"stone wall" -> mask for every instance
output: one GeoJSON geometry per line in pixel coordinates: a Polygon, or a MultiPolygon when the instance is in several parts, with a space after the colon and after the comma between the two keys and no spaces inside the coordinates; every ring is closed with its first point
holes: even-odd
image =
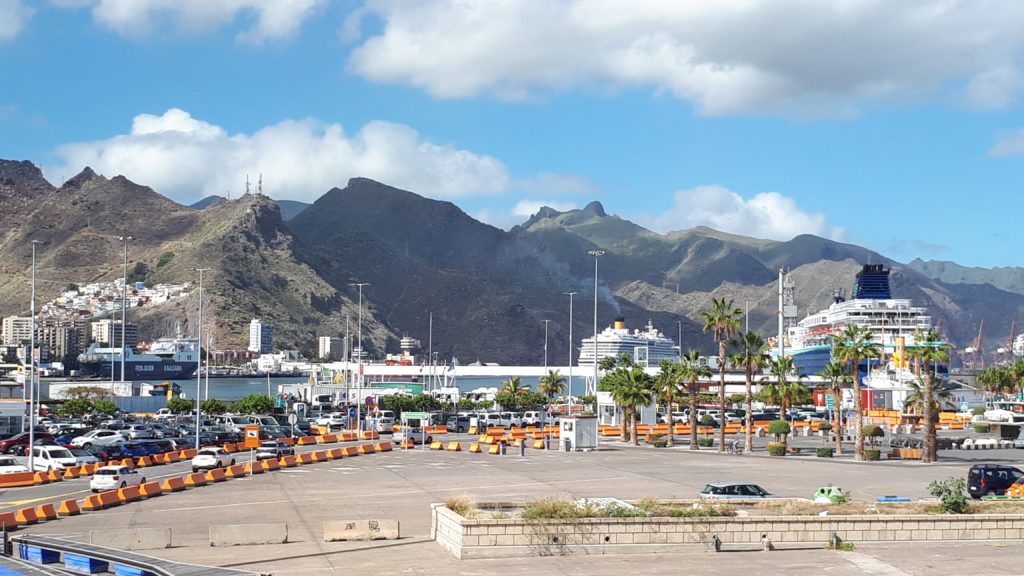
{"type": "Polygon", "coordinates": [[[587,518],[568,523],[556,520],[526,521],[519,519],[467,519],[449,510],[441,503],[432,506],[432,534],[437,543],[458,558],[493,558],[527,556],[650,553],[680,551],[689,548],[710,546],[714,536],[718,536],[724,550],[760,549],[763,533],[779,548],[828,544],[833,533],[843,540],[855,543],[935,541],[1019,541],[1024,533],[1024,515],[905,515],[821,516],[761,516],[688,519],[682,518],[587,518]]]}

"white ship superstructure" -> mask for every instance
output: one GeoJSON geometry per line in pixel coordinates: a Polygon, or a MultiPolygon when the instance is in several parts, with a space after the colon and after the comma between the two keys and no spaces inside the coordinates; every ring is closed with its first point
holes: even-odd
{"type": "Polygon", "coordinates": [[[627,329],[623,318],[617,318],[612,327],[607,327],[597,335],[597,345],[594,344],[594,337],[584,338],[580,350],[578,365],[593,366],[594,360],[609,357],[617,358],[621,353],[627,353],[632,357],[635,364],[642,366],[656,366],[663,360],[679,360],[679,349],[677,345],[654,327],[650,321],[643,331],[636,329],[631,332],[627,329]]]}

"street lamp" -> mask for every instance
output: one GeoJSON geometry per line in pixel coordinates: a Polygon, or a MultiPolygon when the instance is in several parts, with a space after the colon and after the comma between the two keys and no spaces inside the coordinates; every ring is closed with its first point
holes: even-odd
{"type": "Polygon", "coordinates": [[[682,320],[677,321],[678,327],[679,357],[679,361],[682,362],[682,320]]]}
{"type": "MultiPolygon", "coordinates": [[[[121,369],[120,374],[122,383],[125,381],[125,365],[126,343],[126,328],[127,330],[126,311],[127,279],[127,264],[128,242],[134,238],[128,236],[121,236],[120,238],[124,243],[123,275],[122,280],[122,303],[121,358],[121,369]]],[[[113,370],[113,363],[111,363],[111,370],[113,370]]],[[[111,390],[112,395],[114,390],[111,390]]]]}
{"type": "Polygon", "coordinates": [[[568,292],[564,294],[569,295],[569,341],[568,372],[568,406],[569,414],[571,417],[573,404],[573,396],[572,392],[573,380],[572,368],[573,364],[573,336],[572,332],[573,328],[573,298],[578,292],[568,292]]]}
{"type": "Polygon", "coordinates": [[[362,302],[362,287],[372,285],[369,283],[351,283],[350,286],[354,286],[358,288],[359,296],[359,310],[357,328],[359,372],[357,382],[357,392],[356,405],[357,411],[356,415],[357,423],[357,429],[361,434],[362,430],[361,407],[362,402],[361,392],[363,377],[362,371],[364,350],[362,344],[362,330],[361,332],[363,307],[362,302]]]}
{"type": "Polygon", "coordinates": [[[598,367],[597,356],[598,344],[597,340],[598,330],[597,314],[598,298],[598,261],[600,257],[606,253],[602,250],[592,250],[587,253],[595,258],[595,272],[594,277],[595,281],[594,310],[594,321],[593,319],[594,333],[593,347],[594,349],[594,377],[592,394],[596,396],[598,385],[598,367]]]}
{"type": "Polygon", "coordinates": [[[203,274],[209,268],[196,268],[194,270],[199,272],[199,310],[198,333],[197,342],[198,346],[197,355],[197,377],[195,401],[196,405],[195,442],[195,447],[198,452],[200,448],[201,410],[202,357],[202,333],[203,311],[203,274]]]}
{"type": "Polygon", "coordinates": [[[544,347],[544,373],[547,374],[548,360],[548,327],[551,320],[547,319],[543,320],[545,328],[544,347]]]}
{"type": "Polygon", "coordinates": [[[34,443],[35,413],[35,385],[36,371],[35,362],[36,322],[35,306],[36,294],[35,282],[36,272],[36,247],[39,241],[31,240],[32,248],[31,300],[30,307],[30,326],[31,330],[29,364],[30,371],[29,376],[29,435],[28,466],[29,472],[34,471],[34,443]]]}

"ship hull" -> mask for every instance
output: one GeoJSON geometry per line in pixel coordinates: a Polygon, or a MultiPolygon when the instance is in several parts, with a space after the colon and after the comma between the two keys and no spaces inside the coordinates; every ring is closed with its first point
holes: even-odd
{"type": "MultiPolygon", "coordinates": [[[[163,361],[129,361],[125,363],[125,376],[121,376],[121,362],[113,362],[113,377],[120,380],[173,380],[188,379],[195,375],[198,366],[197,362],[165,360],[163,361]]],[[[86,377],[111,378],[111,364],[108,360],[98,362],[81,362],[81,374],[86,377]]]]}

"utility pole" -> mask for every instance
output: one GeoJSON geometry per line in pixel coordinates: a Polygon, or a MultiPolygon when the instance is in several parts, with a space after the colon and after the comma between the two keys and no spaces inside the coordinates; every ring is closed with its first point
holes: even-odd
{"type": "Polygon", "coordinates": [[[30,389],[29,402],[29,437],[28,470],[34,473],[34,432],[36,421],[36,397],[35,390],[36,368],[35,362],[36,324],[35,302],[36,298],[36,247],[39,242],[35,240],[31,241],[32,248],[32,265],[31,286],[30,321],[31,333],[29,361],[29,385],[30,389]]]}
{"type": "MultiPolygon", "coordinates": [[[[126,331],[127,327],[126,310],[127,284],[127,260],[128,242],[134,238],[128,236],[121,236],[120,238],[124,243],[123,275],[122,282],[122,312],[121,349],[121,382],[125,382],[125,366],[126,344],[126,331]]],[[[113,370],[113,362],[111,362],[111,370],[113,370]]],[[[113,394],[113,389],[110,393],[113,394]]]]}
{"type": "Polygon", "coordinates": [[[587,253],[595,258],[594,288],[594,315],[593,319],[594,333],[593,339],[594,354],[593,389],[587,391],[596,397],[598,386],[598,357],[597,359],[598,344],[597,340],[598,332],[597,312],[599,291],[598,293],[598,262],[600,257],[606,253],[602,250],[592,250],[587,253]]]}
{"type": "Polygon", "coordinates": [[[201,414],[201,394],[202,372],[202,334],[203,312],[203,274],[209,268],[196,268],[194,270],[199,272],[199,313],[197,343],[197,366],[198,364],[195,402],[196,406],[195,441],[195,448],[198,452],[200,448],[201,414]]]}
{"type": "Polygon", "coordinates": [[[358,341],[358,356],[359,368],[357,384],[357,392],[356,405],[357,411],[356,415],[357,423],[357,430],[361,435],[362,429],[362,423],[361,406],[362,404],[361,391],[363,380],[363,360],[364,350],[362,344],[362,315],[363,311],[362,298],[362,287],[371,285],[369,283],[353,283],[349,286],[354,286],[358,288],[359,296],[358,304],[359,308],[358,313],[357,335],[358,341]]]}
{"type": "Polygon", "coordinates": [[[551,320],[547,319],[543,320],[545,328],[544,349],[544,373],[547,374],[548,360],[548,327],[551,320]]]}

